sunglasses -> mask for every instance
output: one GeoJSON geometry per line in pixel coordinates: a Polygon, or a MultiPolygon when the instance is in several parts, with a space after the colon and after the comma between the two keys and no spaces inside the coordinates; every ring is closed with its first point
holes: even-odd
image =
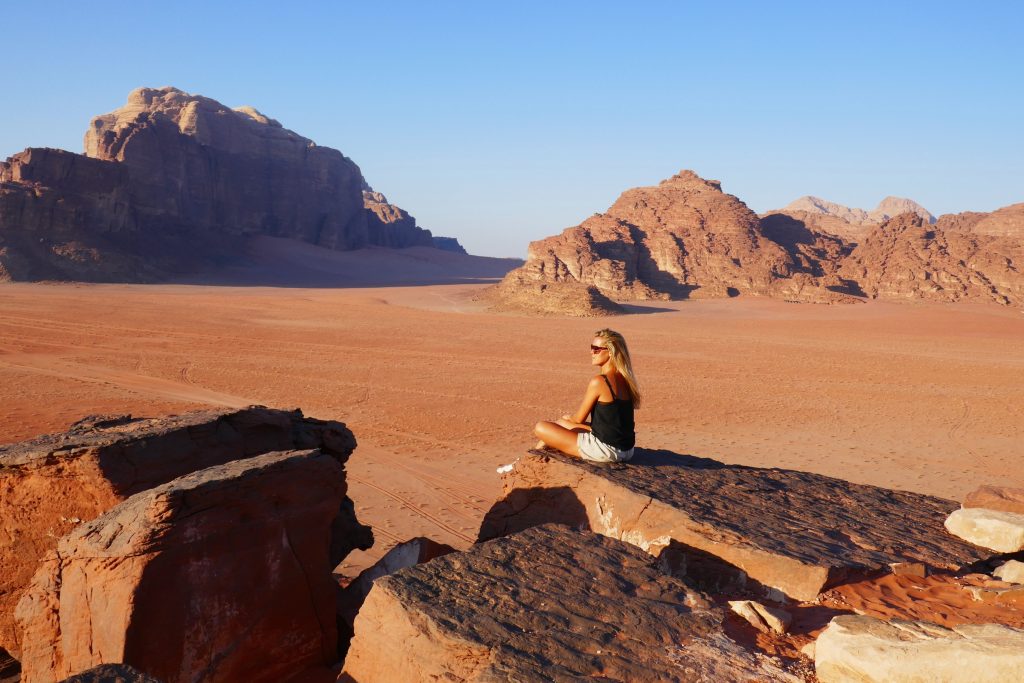
{"type": "Polygon", "coordinates": [[[607,349],[607,347],[591,345],[590,347],[592,355],[593,354],[600,353],[600,352],[608,350],[607,349]]]}

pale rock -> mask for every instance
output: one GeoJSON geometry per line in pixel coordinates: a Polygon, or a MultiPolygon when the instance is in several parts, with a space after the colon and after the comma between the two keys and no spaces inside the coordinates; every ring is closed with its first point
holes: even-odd
{"type": "Polygon", "coordinates": [[[1016,560],[1010,560],[998,567],[993,573],[994,576],[1006,582],[1018,584],[1024,584],[1024,563],[1016,560]]]}
{"type": "Polygon", "coordinates": [[[763,632],[786,633],[792,621],[791,614],[779,608],[767,606],[757,601],[741,600],[728,602],[731,609],[753,626],[763,632]]]}
{"type": "Polygon", "coordinates": [[[815,666],[818,679],[822,683],[920,683],[938,681],[946,683],[1002,683],[1024,680],[1024,631],[995,624],[965,625],[950,629],[926,622],[893,621],[888,623],[866,616],[840,616],[834,618],[817,639],[815,647],[815,666]]]}
{"type": "Polygon", "coordinates": [[[1024,549],[1024,514],[999,511],[982,508],[962,508],[950,514],[945,523],[946,529],[952,534],[978,546],[1004,553],[1016,552],[1024,549]]]}

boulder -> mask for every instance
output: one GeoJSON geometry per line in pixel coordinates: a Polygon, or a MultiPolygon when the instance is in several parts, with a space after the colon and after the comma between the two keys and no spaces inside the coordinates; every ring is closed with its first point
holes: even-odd
{"type": "Polygon", "coordinates": [[[946,529],[952,534],[978,546],[1003,553],[1010,553],[1024,550],[1024,514],[980,508],[962,508],[951,513],[945,522],[946,529]]]}
{"type": "Polygon", "coordinates": [[[966,495],[962,504],[962,508],[982,508],[1019,514],[1024,514],[1024,489],[1012,487],[984,485],[966,495]]]}
{"type": "Polygon", "coordinates": [[[329,667],[338,657],[334,613],[337,586],[331,575],[330,534],[345,494],[345,472],[336,459],[317,450],[269,453],[208,468],[134,495],[91,522],[78,526],[46,555],[15,611],[22,636],[22,683],[54,681],[101,664],[124,663],[168,683],[215,681],[280,681],[329,667]]]}
{"type": "Polygon", "coordinates": [[[756,601],[746,600],[728,601],[731,610],[745,620],[752,626],[763,632],[773,632],[779,634],[786,633],[792,621],[792,616],[782,608],[768,606],[756,601]]]}
{"type": "Polygon", "coordinates": [[[998,567],[993,573],[994,576],[1008,583],[1020,584],[1024,584],[1024,563],[1016,560],[1009,560],[998,567]]]}
{"type": "Polygon", "coordinates": [[[373,565],[362,572],[339,592],[337,605],[338,609],[339,644],[343,655],[353,634],[354,622],[356,617],[375,581],[380,578],[394,573],[399,570],[422,563],[455,551],[452,547],[424,537],[418,537],[399,544],[394,547],[373,565]]]}
{"type": "Polygon", "coordinates": [[[834,618],[817,639],[814,652],[816,674],[821,683],[919,683],[923,681],[942,681],[946,683],[1002,683],[1024,680],[1024,631],[995,624],[965,625],[950,629],[926,622],[893,621],[888,623],[866,616],[840,616],[834,618]]]}
{"type": "MultiPolygon", "coordinates": [[[[17,656],[20,650],[13,619],[13,609],[42,557],[58,545],[56,540],[132,495],[197,470],[270,451],[319,448],[343,465],[356,446],[354,437],[343,423],[305,418],[300,411],[286,411],[254,406],[242,409],[208,410],[161,418],[133,419],[129,416],[95,416],[76,423],[68,431],[0,447],[0,567],[0,646],[17,656]]],[[[345,532],[337,534],[332,552],[338,561],[356,547],[368,548],[373,542],[368,527],[359,535],[350,530],[358,528],[350,500],[346,499],[338,519],[345,532]]]]}
{"type": "Polygon", "coordinates": [[[403,570],[377,580],[357,618],[353,642],[339,681],[487,681],[536,680],[567,681],[597,679],[604,681],[799,681],[775,660],[750,653],[731,641],[722,631],[723,610],[711,606],[679,581],[660,572],[650,557],[626,543],[557,525],[545,525],[403,570]]]}
{"type": "Polygon", "coordinates": [[[735,578],[770,597],[813,601],[821,591],[840,582],[869,573],[886,571],[896,562],[921,562],[934,567],[955,568],[981,558],[979,550],[942,532],[942,522],[956,503],[934,497],[858,484],[806,472],[727,465],[715,461],[663,451],[640,450],[628,464],[600,465],[546,450],[526,453],[504,477],[504,495],[486,515],[479,534],[481,541],[505,535],[542,523],[559,522],[582,526],[632,544],[673,564],[672,555],[686,555],[686,573],[710,590],[721,587],[707,584],[735,578]]]}

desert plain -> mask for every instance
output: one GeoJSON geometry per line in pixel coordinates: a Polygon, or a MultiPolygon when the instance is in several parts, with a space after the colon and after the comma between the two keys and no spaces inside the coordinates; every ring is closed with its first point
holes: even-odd
{"type": "Polygon", "coordinates": [[[0,444],[58,431],[87,414],[114,413],[155,416],[210,406],[300,407],[307,416],[345,421],[359,444],[348,465],[350,490],[360,521],[373,527],[377,542],[369,552],[352,554],[338,571],[351,577],[398,542],[420,535],[464,549],[472,543],[484,514],[500,493],[499,466],[512,462],[534,443],[532,424],[574,410],[592,372],[588,347],[593,331],[609,325],[628,339],[646,400],[637,417],[638,445],[740,464],[806,470],[858,482],[958,499],[980,484],[1024,485],[1024,471],[1019,464],[1024,436],[1024,310],[996,305],[870,302],[846,305],[796,304],[756,297],[717,300],[654,302],[631,306],[626,316],[589,319],[526,316],[491,312],[479,296],[503,267],[497,260],[458,256],[458,265],[430,261],[457,258],[431,250],[335,252],[319,272],[269,281],[254,261],[246,270],[174,285],[10,283],[0,290],[0,444]]]}

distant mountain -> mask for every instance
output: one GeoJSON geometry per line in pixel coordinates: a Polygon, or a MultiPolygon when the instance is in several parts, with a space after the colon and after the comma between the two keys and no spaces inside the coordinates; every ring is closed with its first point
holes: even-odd
{"type": "Polygon", "coordinates": [[[719,181],[704,180],[691,171],[683,171],[655,186],[627,189],[605,213],[595,215],[553,237],[531,243],[526,264],[508,274],[490,295],[500,308],[569,315],[600,315],[624,311],[619,304],[626,301],[754,295],[800,302],[848,302],[873,298],[905,300],[1024,302],[1024,203],[987,214],[962,214],[938,219],[911,200],[888,197],[869,213],[809,196],[759,218],[739,199],[722,191],[719,181]]]}
{"type": "Polygon", "coordinates": [[[382,194],[362,191],[366,184],[358,166],[337,150],[319,146],[249,106],[231,109],[214,100],[167,87],[158,89],[142,88],[130,93],[126,106],[92,120],[85,135],[85,155],[51,149],[30,148],[0,163],[0,279],[56,279],[106,281],[148,281],[222,261],[238,253],[241,240],[255,236],[285,237],[333,249],[349,250],[371,245],[390,247],[433,246],[432,235],[403,210],[387,203],[382,194]]]}

